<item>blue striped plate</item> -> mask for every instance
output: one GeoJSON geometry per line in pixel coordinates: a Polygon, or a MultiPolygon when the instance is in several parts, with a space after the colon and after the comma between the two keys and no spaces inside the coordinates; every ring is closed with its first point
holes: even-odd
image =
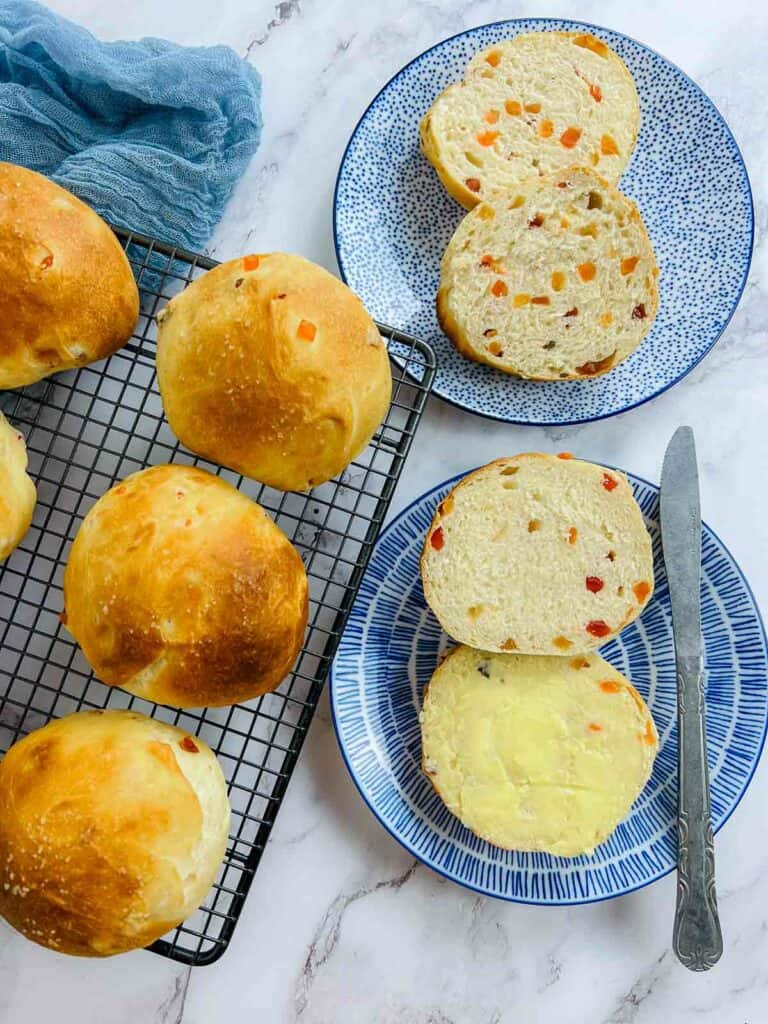
{"type": "MultiPolygon", "coordinates": [[[[657,880],[674,868],[676,853],[676,688],[669,599],[658,525],[658,488],[640,478],[629,476],[653,538],[657,591],[643,615],[599,652],[629,678],[649,702],[660,736],[660,748],[650,781],[615,834],[591,855],[571,859],[496,849],[470,832],[444,807],[421,770],[419,715],[422,692],[448,642],[425,602],[419,575],[419,553],[435,508],[460,477],[445,482],[420,497],[395,519],[379,537],[330,675],[332,712],[342,754],[360,793],[382,825],[416,857],[444,876],[485,894],[520,902],[557,905],[585,903],[625,894],[657,880]]],[[[714,828],[719,829],[732,813],[751,780],[764,744],[768,706],[768,661],[763,623],[746,579],[719,538],[704,525],[701,597],[707,683],[707,725],[714,828]]]]}

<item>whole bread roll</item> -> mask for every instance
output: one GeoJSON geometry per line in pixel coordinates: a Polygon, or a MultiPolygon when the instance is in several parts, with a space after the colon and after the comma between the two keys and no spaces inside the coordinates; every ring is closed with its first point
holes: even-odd
{"type": "Polygon", "coordinates": [[[56,951],[78,956],[107,956],[146,946],[188,917],[202,903],[225,854],[230,818],[226,784],[216,757],[204,742],[178,728],[134,712],[113,710],[80,712],[52,722],[16,743],[0,763],[0,914],[27,938],[56,951]]]}
{"type": "Polygon", "coordinates": [[[589,852],[606,840],[626,814],[649,778],[658,746],[658,736],[651,713],[640,695],[620,673],[596,654],[571,658],[494,654],[461,647],[455,649],[435,672],[426,691],[421,716],[423,769],[448,809],[480,837],[501,848],[573,856],[589,852]]]}
{"type": "Polygon", "coordinates": [[[300,555],[263,509],[224,480],[192,466],[166,465],[143,470],[129,477],[103,495],[86,516],[75,538],[64,574],[64,619],[99,679],[148,700],[179,707],[218,706],[245,701],[274,689],[288,673],[300,649],[306,626],[308,606],[308,581],[300,555]]]}
{"type": "Polygon", "coordinates": [[[28,457],[23,435],[14,429],[2,413],[0,413],[0,563],[8,556],[22,539],[31,523],[36,502],[36,488],[27,473],[28,457]]]}
{"type": "Polygon", "coordinates": [[[605,644],[643,611],[654,590],[652,542],[629,481],[619,472],[573,458],[568,454],[525,453],[495,461],[465,476],[438,506],[427,534],[420,564],[425,597],[445,631],[459,642],[487,651],[545,655],[572,655],[605,644]]]}
{"type": "Polygon", "coordinates": [[[197,280],[171,301],[159,317],[157,371],[165,412],[173,431],[190,450],[277,489],[305,491],[335,476],[360,454],[387,413],[391,395],[391,374],[387,352],[376,326],[357,297],[333,275],[299,256],[278,253],[248,256],[221,265],[197,280]]]}
{"type": "Polygon", "coordinates": [[[436,99],[420,123],[421,148],[450,194],[468,209],[497,192],[503,192],[534,176],[555,174],[574,164],[596,168],[604,179],[616,184],[634,149],[640,121],[640,101],[631,74],[619,57],[602,40],[583,32],[539,32],[519,35],[481,50],[469,61],[463,81],[449,86],[436,99]]]}
{"type": "Polygon", "coordinates": [[[96,361],[116,352],[130,337],[137,321],[139,300],[136,283],[121,245],[106,223],[79,199],[44,176],[12,164],[0,162],[0,390],[31,384],[50,374],[96,361]]]}

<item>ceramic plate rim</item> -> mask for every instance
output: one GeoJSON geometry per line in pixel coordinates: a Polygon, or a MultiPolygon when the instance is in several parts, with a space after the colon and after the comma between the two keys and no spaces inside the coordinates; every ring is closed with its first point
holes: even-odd
{"type": "Polygon", "coordinates": [[[364,121],[385,92],[411,67],[442,46],[464,36],[468,36],[481,30],[525,23],[549,24],[555,21],[574,27],[612,34],[622,38],[648,52],[666,63],[694,87],[715,112],[732,144],[744,175],[748,199],[749,219],[749,246],[743,274],[733,305],[720,330],[707,348],[676,377],[658,389],[621,409],[573,419],[517,419],[472,408],[456,399],[438,392],[436,383],[432,393],[436,398],[471,414],[495,421],[524,426],[572,426],[595,422],[624,414],[657,398],[682,381],[708,356],[728,328],[741,302],[750,272],[754,253],[755,227],[754,195],[745,159],[732,130],[716,104],[698,83],[675,63],[653,48],[623,32],[589,22],[565,18],[539,17],[502,19],[470,27],[438,41],[407,62],[379,89],[363,111],[348,139],[339,166],[334,187],[332,212],[334,251],[342,280],[349,286],[349,281],[340,250],[338,226],[339,194],[342,176],[350,149],[364,121]]]}
{"type": "MultiPolygon", "coordinates": [[[[487,897],[507,902],[543,907],[581,906],[624,897],[656,883],[670,874],[676,867],[675,863],[655,878],[646,880],[620,893],[612,893],[580,899],[549,900],[543,901],[491,892],[470,882],[454,877],[435,864],[429,862],[404,838],[397,834],[383,818],[364,792],[350,761],[342,741],[336,706],[335,668],[339,655],[338,650],[329,669],[329,702],[336,741],[348,773],[365,804],[381,826],[420,863],[453,883],[487,897]]],[[[383,528],[376,540],[373,553],[391,530],[430,494],[453,485],[480,467],[459,473],[430,487],[418,495],[383,528]]],[[[755,611],[764,648],[768,651],[768,639],[761,611],[750,585],[739,563],[714,529],[702,520],[702,526],[720,546],[730,561],[742,583],[755,611]]],[[[740,793],[726,815],[714,830],[717,835],[730,819],[749,788],[762,758],[768,734],[768,714],[766,716],[757,753],[740,793]]],[[[601,463],[618,472],[624,472],[631,480],[636,480],[658,492],[660,486],[639,475],[606,463],[601,463]]]]}

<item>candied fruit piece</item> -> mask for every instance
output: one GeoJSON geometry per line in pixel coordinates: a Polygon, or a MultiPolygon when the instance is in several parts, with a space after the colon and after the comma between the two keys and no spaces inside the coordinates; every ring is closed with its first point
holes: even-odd
{"type": "Polygon", "coordinates": [[[314,340],[316,335],[316,325],[309,321],[305,320],[301,320],[298,326],[297,333],[297,337],[302,340],[310,342],[314,340]]]}
{"type": "Polygon", "coordinates": [[[560,138],[560,142],[562,146],[569,149],[575,147],[579,140],[582,133],[581,129],[570,125],[562,134],[560,138]]]}
{"type": "Polygon", "coordinates": [[[432,533],[430,539],[430,543],[433,549],[437,551],[441,550],[444,546],[445,541],[443,527],[437,527],[432,533]]]}
{"type": "Polygon", "coordinates": [[[260,263],[260,257],[257,255],[248,255],[243,258],[243,268],[245,271],[249,271],[257,269],[260,263]]]}
{"type": "Polygon", "coordinates": [[[602,731],[602,726],[594,722],[590,722],[588,727],[591,732],[598,732],[602,731]]]}
{"type": "Polygon", "coordinates": [[[542,226],[544,222],[544,218],[543,215],[537,213],[528,223],[528,228],[537,228],[542,226]]]}
{"type": "Polygon", "coordinates": [[[650,584],[646,581],[641,581],[633,584],[633,592],[638,602],[643,603],[649,596],[651,589],[650,584]]]}
{"type": "Polygon", "coordinates": [[[498,138],[500,133],[497,131],[487,130],[477,134],[476,139],[481,146],[487,147],[492,145],[494,141],[498,138]]]}
{"type": "Polygon", "coordinates": [[[596,275],[596,268],[594,263],[587,262],[582,264],[578,265],[577,270],[582,281],[587,282],[593,280],[596,275]]]}
{"type": "Polygon", "coordinates": [[[572,646],[572,642],[564,636],[558,636],[552,639],[552,644],[561,650],[567,650],[572,646]]]}
{"type": "Polygon", "coordinates": [[[594,101],[598,103],[602,101],[602,91],[599,85],[590,82],[589,88],[589,92],[594,101]]]}
{"type": "Polygon", "coordinates": [[[505,103],[505,109],[507,113],[513,116],[519,116],[522,112],[522,106],[518,101],[514,100],[507,100],[505,103]]]}
{"type": "Polygon", "coordinates": [[[574,45],[590,50],[600,56],[607,57],[608,51],[607,45],[593,36],[585,33],[574,38],[573,41],[574,45]]]}
{"type": "Polygon", "coordinates": [[[565,284],[565,274],[560,271],[554,271],[551,276],[551,285],[554,291],[561,291],[565,284]]]}
{"type": "Polygon", "coordinates": [[[525,104],[524,108],[526,112],[531,113],[539,113],[541,110],[541,103],[536,102],[525,104]]]}
{"type": "Polygon", "coordinates": [[[614,680],[603,680],[599,685],[601,690],[606,693],[617,693],[621,691],[622,687],[620,683],[614,680]]]}
{"type": "Polygon", "coordinates": [[[640,303],[633,308],[632,315],[632,319],[639,319],[637,320],[645,319],[647,315],[644,303],[640,303]]]}
{"type": "Polygon", "coordinates": [[[534,305],[541,305],[545,306],[550,304],[550,300],[548,296],[536,296],[531,299],[531,303],[534,305]]]}
{"type": "Polygon", "coordinates": [[[491,293],[497,298],[505,296],[508,294],[508,286],[503,280],[497,279],[491,287],[491,293]]]}
{"type": "Polygon", "coordinates": [[[609,492],[614,490],[619,485],[619,481],[609,473],[604,473],[602,480],[602,486],[609,492]]]}
{"type": "Polygon", "coordinates": [[[601,578],[593,576],[588,576],[586,579],[586,589],[592,593],[597,593],[602,590],[604,586],[604,582],[601,578]]]}
{"type": "Polygon", "coordinates": [[[548,119],[543,119],[540,123],[538,129],[538,133],[541,138],[548,138],[552,136],[554,128],[553,122],[548,119]]]}
{"type": "Polygon", "coordinates": [[[633,256],[622,259],[620,265],[620,271],[623,276],[627,276],[634,271],[639,260],[639,256],[633,256]]]}
{"type": "Polygon", "coordinates": [[[499,111],[496,109],[489,109],[484,115],[484,120],[490,124],[494,124],[498,122],[499,118],[499,111]]]}
{"type": "Polygon", "coordinates": [[[497,67],[500,62],[501,58],[501,53],[498,51],[492,51],[487,55],[485,59],[488,64],[493,67],[497,67]]]}
{"type": "Polygon", "coordinates": [[[466,187],[471,191],[475,193],[479,192],[481,187],[481,183],[479,179],[472,177],[474,178],[467,178],[465,181],[466,187]]]}
{"type": "Polygon", "coordinates": [[[618,147],[612,136],[608,134],[604,134],[601,138],[601,145],[600,147],[602,155],[618,155],[619,151],[618,147]]]}
{"type": "Polygon", "coordinates": [[[574,546],[578,538],[578,531],[576,527],[570,527],[568,531],[568,543],[574,546]]]}
{"type": "Polygon", "coordinates": [[[518,293],[513,298],[513,307],[518,308],[528,305],[531,299],[530,295],[526,293],[518,293]]]}
{"type": "Polygon", "coordinates": [[[603,620],[591,620],[585,627],[586,631],[596,638],[601,638],[607,636],[611,631],[610,626],[603,620]]]}

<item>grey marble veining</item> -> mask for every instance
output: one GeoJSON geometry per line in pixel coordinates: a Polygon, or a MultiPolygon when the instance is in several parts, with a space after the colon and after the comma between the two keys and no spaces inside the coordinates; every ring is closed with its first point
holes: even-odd
{"type": "MultiPolygon", "coordinates": [[[[0,923],[0,1024],[215,1024],[256,1019],[271,1024],[474,1024],[768,1024],[768,852],[763,841],[767,773],[761,767],[739,808],[717,839],[719,895],[726,949],[720,965],[707,975],[688,974],[669,951],[675,888],[672,877],[617,901],[562,910],[519,906],[479,898],[418,865],[379,827],[361,801],[339,757],[324,698],[230,949],[220,964],[193,972],[141,952],[102,963],[70,960],[35,949],[0,923]]],[[[485,460],[528,448],[569,449],[658,480],[665,443],[680,422],[694,426],[700,458],[703,513],[744,567],[761,605],[768,608],[768,526],[761,510],[768,493],[766,414],[768,390],[768,249],[764,243],[768,217],[768,64],[764,57],[768,18],[752,1],[660,3],[464,0],[268,0],[140,0],[120,5],[94,0],[50,0],[50,5],[105,38],[162,35],[186,44],[227,43],[264,73],[265,137],[209,248],[218,259],[272,247],[297,251],[335,270],[331,230],[331,195],[344,146],[362,110],[390,76],[427,46],[470,25],[517,15],[571,16],[624,31],[665,54],[702,84],[729,121],[746,158],[755,194],[758,234],[752,273],[739,309],[720,344],[684,382],[645,406],[614,419],[575,428],[524,428],[483,421],[433,400],[392,506],[395,512],[433,483],[485,460]]]]}

